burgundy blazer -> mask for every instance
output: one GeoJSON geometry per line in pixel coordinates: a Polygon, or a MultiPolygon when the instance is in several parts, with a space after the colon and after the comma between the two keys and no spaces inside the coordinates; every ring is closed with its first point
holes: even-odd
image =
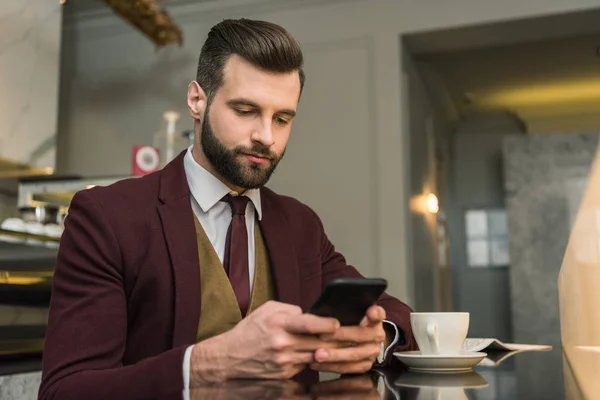
{"type": "MultiPolygon", "coordinates": [[[[107,187],[98,187],[78,192],[72,200],[57,258],[43,358],[43,373],[39,399],[126,399],[151,398],[183,389],[183,360],[185,349],[195,342],[199,320],[201,295],[196,236],[190,195],[183,164],[183,152],[162,170],[144,177],[124,180],[107,187]]],[[[263,217],[260,224],[269,253],[279,301],[300,306],[307,310],[329,280],[338,277],[357,277],[361,275],[334,248],[325,234],[320,219],[309,207],[292,198],[279,195],[264,187],[261,191],[263,217]]],[[[403,331],[404,341],[395,351],[416,348],[410,327],[410,307],[387,295],[383,295],[378,303],[386,309],[388,318],[403,331]]],[[[393,358],[390,350],[386,364],[393,358]]]]}

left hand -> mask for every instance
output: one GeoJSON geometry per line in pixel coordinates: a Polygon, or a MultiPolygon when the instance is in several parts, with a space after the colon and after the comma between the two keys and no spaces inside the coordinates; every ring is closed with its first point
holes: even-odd
{"type": "Polygon", "coordinates": [[[386,334],[382,323],[386,317],[385,311],[382,307],[374,305],[369,308],[359,326],[341,326],[335,333],[321,336],[321,339],[340,343],[340,348],[319,349],[314,352],[315,362],[310,365],[311,369],[319,371],[346,374],[364,373],[372,368],[373,364],[380,352],[381,345],[386,339],[386,334]]]}

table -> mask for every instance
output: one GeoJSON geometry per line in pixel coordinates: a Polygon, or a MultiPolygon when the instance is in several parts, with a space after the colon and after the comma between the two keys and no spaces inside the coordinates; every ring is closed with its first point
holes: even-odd
{"type": "Polygon", "coordinates": [[[561,348],[555,348],[551,351],[535,352],[526,352],[515,354],[496,365],[487,366],[482,363],[474,367],[472,372],[463,374],[455,374],[441,375],[417,373],[409,371],[396,372],[388,371],[382,374],[387,390],[396,396],[387,398],[406,399],[475,399],[479,400],[522,399],[545,399],[549,400],[571,398],[565,395],[572,390],[571,386],[565,384],[565,379],[569,378],[564,367],[565,364],[561,348]]]}
{"type": "MultiPolygon", "coordinates": [[[[583,399],[570,374],[561,348],[555,348],[551,351],[518,353],[506,358],[497,365],[478,365],[469,373],[445,374],[418,373],[408,370],[374,370],[365,375],[341,376],[333,374],[321,374],[319,381],[309,382],[296,380],[286,381],[234,381],[192,389],[190,393],[190,400],[208,399],[212,400],[225,399],[331,399],[384,399],[453,400],[540,399],[583,399]]],[[[165,398],[182,399],[181,393],[165,398]]]]}

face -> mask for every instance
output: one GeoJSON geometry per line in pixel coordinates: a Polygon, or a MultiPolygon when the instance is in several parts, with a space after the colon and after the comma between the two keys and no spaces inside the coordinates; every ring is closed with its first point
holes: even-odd
{"type": "Polygon", "coordinates": [[[200,140],[200,144],[206,158],[219,175],[224,178],[227,182],[236,188],[247,189],[252,189],[261,187],[265,185],[274,171],[281,158],[283,157],[285,150],[279,155],[272,151],[266,146],[260,143],[254,143],[250,149],[244,146],[237,146],[231,149],[227,148],[218,138],[213,131],[210,121],[210,113],[205,116],[202,125],[200,140]]]}
{"type": "Polygon", "coordinates": [[[196,82],[192,82],[188,90],[188,104],[191,114],[196,120],[194,155],[198,162],[235,190],[241,191],[265,185],[284,154],[291,130],[292,120],[295,115],[300,93],[300,83],[297,71],[282,74],[265,72],[255,67],[238,56],[234,55],[226,62],[224,72],[224,83],[215,95],[212,102],[208,104],[205,94],[196,82]]]}

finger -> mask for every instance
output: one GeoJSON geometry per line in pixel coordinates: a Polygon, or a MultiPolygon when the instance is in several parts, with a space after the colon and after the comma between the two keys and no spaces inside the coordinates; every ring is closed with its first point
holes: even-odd
{"type": "Polygon", "coordinates": [[[282,355],[277,356],[280,364],[301,365],[305,365],[315,362],[314,351],[293,351],[282,355]]]}
{"type": "Polygon", "coordinates": [[[296,351],[314,351],[320,349],[330,349],[348,347],[353,346],[355,342],[331,341],[324,341],[318,337],[305,335],[292,335],[293,338],[291,343],[290,348],[296,351]]]}
{"type": "Polygon", "coordinates": [[[267,372],[261,373],[255,378],[262,379],[269,379],[279,380],[283,379],[285,380],[289,379],[293,377],[306,368],[310,363],[304,362],[302,363],[281,365],[280,368],[274,369],[267,372]]]}
{"type": "Polygon", "coordinates": [[[379,343],[385,341],[386,335],[381,321],[378,325],[365,327],[355,326],[345,326],[340,328],[333,334],[320,336],[324,341],[336,341],[360,343],[371,342],[375,342],[379,343]]]}
{"type": "Polygon", "coordinates": [[[310,365],[311,369],[322,372],[330,372],[342,374],[359,374],[364,373],[370,370],[373,366],[373,362],[369,361],[359,361],[361,362],[349,363],[314,363],[310,365]]]}
{"type": "Polygon", "coordinates": [[[311,314],[304,314],[297,316],[292,316],[288,318],[284,327],[285,330],[291,333],[302,334],[311,334],[315,335],[322,334],[332,334],[340,327],[340,323],[336,319],[316,316],[311,314]]]}
{"type": "Polygon", "coordinates": [[[343,362],[354,362],[368,360],[374,361],[380,352],[380,345],[376,343],[369,343],[353,347],[336,349],[318,349],[314,354],[316,362],[321,363],[326,362],[330,363],[343,362]]]}
{"type": "Polygon", "coordinates": [[[375,305],[368,308],[364,319],[368,326],[372,326],[384,321],[386,317],[386,312],[382,307],[375,305]]]}
{"type": "Polygon", "coordinates": [[[289,316],[294,316],[296,317],[303,314],[302,308],[296,305],[289,304],[276,301],[269,301],[259,308],[264,308],[266,313],[277,314],[283,314],[289,316]]]}
{"type": "Polygon", "coordinates": [[[275,354],[274,361],[281,366],[290,365],[297,365],[314,363],[316,361],[315,354],[316,350],[326,350],[322,347],[317,347],[306,350],[301,350],[297,348],[295,349],[282,352],[275,354]]]}

